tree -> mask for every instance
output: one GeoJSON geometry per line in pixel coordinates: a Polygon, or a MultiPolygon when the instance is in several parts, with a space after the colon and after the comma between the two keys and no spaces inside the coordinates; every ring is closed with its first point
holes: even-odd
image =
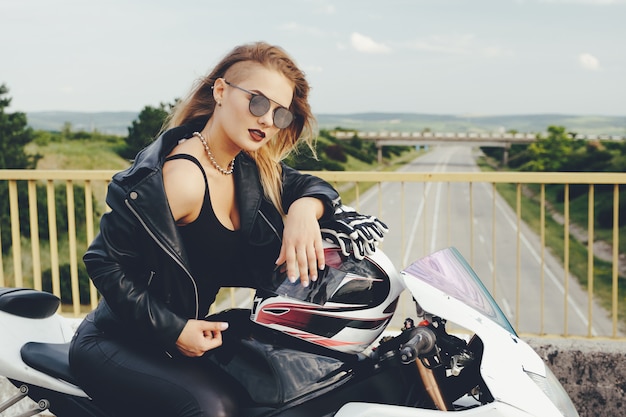
{"type": "MultiPolygon", "coordinates": [[[[27,119],[25,114],[20,112],[10,113],[6,111],[11,102],[11,98],[7,97],[9,91],[7,85],[3,84],[0,87],[0,169],[31,169],[35,168],[40,155],[28,155],[25,151],[25,146],[34,139],[34,134],[32,129],[27,126],[27,119]]],[[[8,189],[5,183],[0,188],[0,231],[10,231],[10,226],[8,189]]],[[[7,251],[11,246],[10,233],[0,233],[1,238],[2,250],[7,251]]],[[[18,198],[25,198],[23,187],[18,190],[20,195],[18,198]]]]}
{"type": "Polygon", "coordinates": [[[527,148],[528,161],[519,168],[524,171],[549,172],[555,172],[562,171],[563,167],[568,163],[568,159],[571,155],[574,149],[574,140],[566,134],[565,127],[557,126],[549,126],[547,138],[540,136],[532,143],[527,148]]]}
{"type": "Polygon", "coordinates": [[[34,139],[34,134],[33,129],[27,126],[27,119],[25,114],[20,112],[10,113],[6,112],[6,108],[11,104],[11,98],[6,96],[9,91],[6,85],[2,84],[0,87],[0,169],[31,169],[35,168],[40,155],[28,155],[23,148],[34,139]]]}
{"type": "Polygon", "coordinates": [[[66,121],[67,122],[64,122],[61,132],[62,137],[66,139],[70,139],[72,134],[72,125],[70,122],[66,121]]]}
{"type": "Polygon", "coordinates": [[[137,119],[132,122],[132,126],[128,128],[129,135],[126,139],[126,147],[119,153],[122,157],[130,159],[134,158],[139,151],[154,140],[161,130],[170,110],[174,105],[161,103],[158,107],[146,106],[140,113],[137,119]]]}

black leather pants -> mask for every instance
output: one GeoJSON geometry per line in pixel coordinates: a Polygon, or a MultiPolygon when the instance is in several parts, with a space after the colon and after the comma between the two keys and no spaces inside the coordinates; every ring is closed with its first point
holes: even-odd
{"type": "Polygon", "coordinates": [[[83,389],[98,405],[113,416],[179,416],[228,417],[237,416],[237,408],[234,400],[238,390],[231,378],[204,356],[199,358],[190,358],[182,356],[171,357],[142,343],[133,343],[117,340],[102,332],[87,318],[80,325],[72,341],[70,352],[70,364],[73,373],[83,389]]]}

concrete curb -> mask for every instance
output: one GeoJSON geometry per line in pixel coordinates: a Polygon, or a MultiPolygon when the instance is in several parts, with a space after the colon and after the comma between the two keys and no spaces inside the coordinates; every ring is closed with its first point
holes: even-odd
{"type": "Polygon", "coordinates": [[[622,416],[626,416],[626,409],[623,408],[626,398],[626,345],[623,341],[563,338],[523,338],[543,359],[562,384],[572,399],[581,417],[622,416]]]}

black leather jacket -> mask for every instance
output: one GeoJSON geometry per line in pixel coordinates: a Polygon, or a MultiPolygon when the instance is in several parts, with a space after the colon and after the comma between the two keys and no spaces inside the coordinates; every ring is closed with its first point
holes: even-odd
{"type": "MultiPolygon", "coordinates": [[[[203,127],[190,125],[169,130],[138,154],[132,166],[114,176],[108,188],[107,203],[112,210],[103,215],[99,233],[91,244],[83,258],[92,281],[103,297],[99,305],[87,318],[107,333],[140,339],[150,343],[157,343],[167,350],[173,347],[187,320],[200,318],[205,312],[198,311],[198,293],[181,237],[170,211],[164,190],[162,171],[164,160],[181,138],[190,138],[192,132],[203,127]]],[[[250,157],[242,153],[236,157],[234,174],[237,202],[240,213],[240,232],[242,237],[241,264],[233,267],[233,281],[239,286],[253,287],[265,276],[271,274],[280,249],[283,227],[282,216],[263,195],[256,165],[250,157]]],[[[329,184],[316,177],[302,174],[283,164],[283,207],[286,213],[292,202],[301,197],[310,196],[321,199],[326,206],[325,216],[330,215],[339,204],[339,195],[329,184]]]]}

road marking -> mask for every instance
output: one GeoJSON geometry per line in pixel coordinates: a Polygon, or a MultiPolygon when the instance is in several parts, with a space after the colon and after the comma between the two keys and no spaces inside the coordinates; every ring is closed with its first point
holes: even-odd
{"type": "Polygon", "coordinates": [[[436,238],[438,234],[437,232],[439,212],[440,198],[441,191],[442,187],[442,183],[438,183],[437,188],[435,200],[435,206],[433,219],[432,226],[431,240],[429,253],[433,253],[435,250],[436,238]]]}
{"type": "MultiPolygon", "coordinates": [[[[415,237],[417,233],[417,228],[420,222],[420,218],[422,217],[422,212],[424,208],[424,200],[420,201],[420,202],[417,214],[413,223],[407,244],[404,256],[402,262],[402,266],[407,265],[408,260],[413,244],[415,237]]],[[[428,195],[430,188],[431,183],[428,183],[424,194],[428,195]]]]}
{"type": "MultiPolygon", "coordinates": [[[[412,226],[402,262],[402,265],[407,265],[408,259],[410,255],[417,231],[420,217],[421,218],[425,203],[425,200],[430,193],[430,189],[433,183],[428,181],[424,192],[425,198],[420,203],[417,215],[415,216],[415,220],[412,226]]],[[[444,171],[444,168],[448,163],[451,157],[451,153],[449,151],[446,158],[437,163],[433,171],[438,172],[444,171]]],[[[434,230],[436,230],[436,222],[433,221],[433,237],[431,241],[431,251],[428,253],[432,253],[432,247],[434,247],[434,242],[436,234],[434,230]]],[[[436,200],[437,208],[439,203],[439,192],[441,188],[441,182],[439,185],[437,192],[436,200]]],[[[436,208],[435,212],[435,216],[438,217],[438,211],[436,208]]]]}

